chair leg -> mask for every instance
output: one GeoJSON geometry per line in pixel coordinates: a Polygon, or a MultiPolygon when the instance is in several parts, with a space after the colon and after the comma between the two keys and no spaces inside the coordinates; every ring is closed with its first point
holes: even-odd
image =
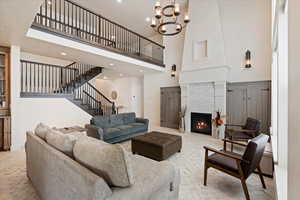
{"type": "Polygon", "coordinates": [[[208,185],[207,184],[207,175],[208,167],[207,169],[206,165],[205,163],[204,172],[204,186],[208,185]]]}
{"type": "Polygon", "coordinates": [[[246,199],[246,200],[250,200],[250,198],[248,190],[246,183],[246,179],[245,181],[244,177],[241,177],[241,181],[243,189],[246,199]]]}
{"type": "Polygon", "coordinates": [[[263,188],[266,189],[266,187],[263,175],[260,167],[257,167],[259,174],[259,175],[263,188]]]}
{"type": "Polygon", "coordinates": [[[233,143],[231,143],[231,152],[233,152],[233,143]]]}

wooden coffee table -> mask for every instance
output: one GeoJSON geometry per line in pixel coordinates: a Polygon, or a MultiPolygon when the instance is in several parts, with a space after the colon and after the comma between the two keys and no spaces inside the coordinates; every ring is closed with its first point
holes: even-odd
{"type": "Polygon", "coordinates": [[[182,140],[181,136],[164,133],[158,132],[151,132],[144,135],[138,136],[133,138],[132,141],[132,150],[133,154],[137,154],[159,161],[161,161],[166,159],[177,152],[180,152],[182,147],[182,140]]]}

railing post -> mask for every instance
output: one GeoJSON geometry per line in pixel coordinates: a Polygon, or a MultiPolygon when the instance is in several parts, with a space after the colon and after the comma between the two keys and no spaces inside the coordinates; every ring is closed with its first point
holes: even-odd
{"type": "Polygon", "coordinates": [[[116,113],[115,102],[112,102],[112,114],[118,114],[116,113]]]}
{"type": "Polygon", "coordinates": [[[141,53],[141,38],[139,36],[138,43],[138,54],[140,57],[141,53]]]}

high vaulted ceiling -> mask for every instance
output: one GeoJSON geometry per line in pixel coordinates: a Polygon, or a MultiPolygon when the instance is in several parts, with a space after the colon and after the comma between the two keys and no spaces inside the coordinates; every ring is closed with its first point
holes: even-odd
{"type": "MultiPolygon", "coordinates": [[[[147,22],[146,19],[148,17],[152,18],[154,15],[154,7],[156,0],[72,0],[75,2],[99,14],[136,32],[147,37],[152,37],[155,33],[150,26],[151,22],[147,22]]],[[[176,0],[183,6],[185,6],[188,0],[176,0]]],[[[160,0],[163,5],[163,1],[169,2],[171,0],[160,0]]]]}

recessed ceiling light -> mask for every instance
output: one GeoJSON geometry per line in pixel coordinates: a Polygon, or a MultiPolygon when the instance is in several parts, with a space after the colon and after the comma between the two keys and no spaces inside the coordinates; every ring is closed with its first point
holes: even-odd
{"type": "Polygon", "coordinates": [[[146,22],[150,22],[151,20],[150,16],[149,18],[148,16],[146,19],[146,22]]]}
{"type": "Polygon", "coordinates": [[[114,66],[114,64],[112,63],[108,64],[111,66],[114,66]]]}
{"type": "Polygon", "coordinates": [[[105,76],[102,78],[105,79],[105,80],[109,78],[105,76]]]}
{"type": "Polygon", "coordinates": [[[61,53],[62,56],[66,56],[68,54],[64,52],[61,52],[61,53]]]}
{"type": "Polygon", "coordinates": [[[122,3],[122,0],[117,0],[118,3],[122,3]]]}

